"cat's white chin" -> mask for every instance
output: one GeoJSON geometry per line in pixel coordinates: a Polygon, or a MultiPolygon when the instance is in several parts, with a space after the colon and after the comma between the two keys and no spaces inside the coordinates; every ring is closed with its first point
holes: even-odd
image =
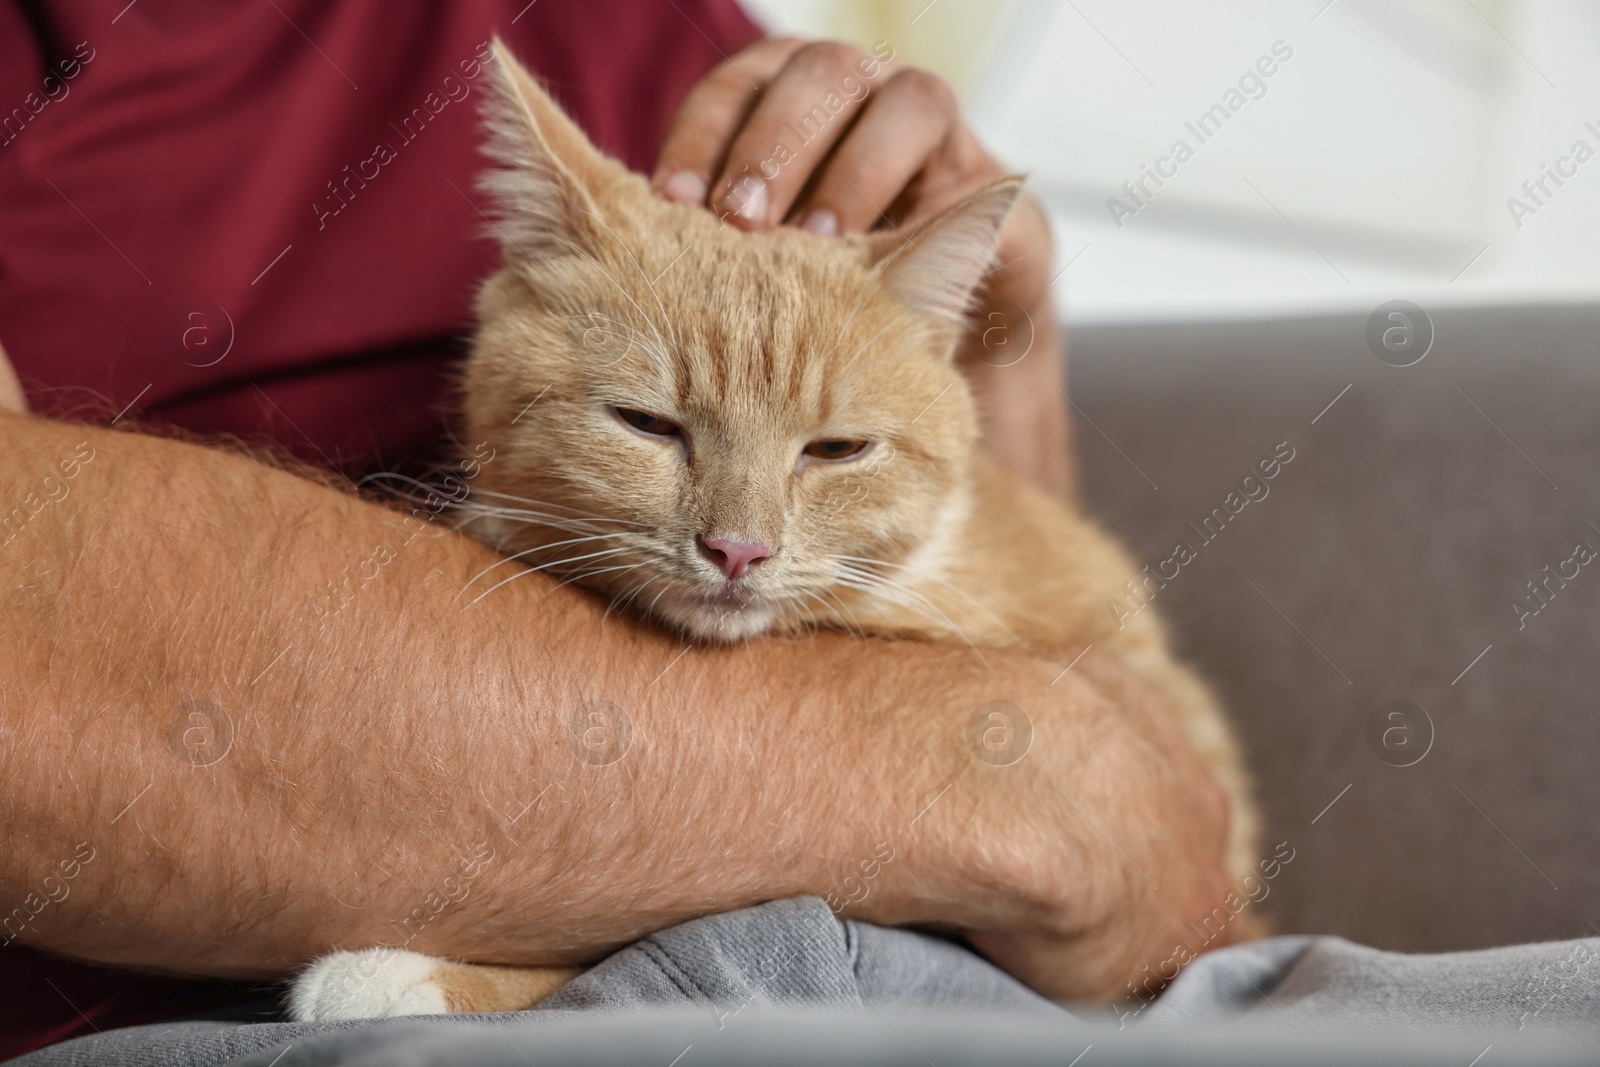
{"type": "Polygon", "coordinates": [[[762,635],[771,629],[776,619],[776,613],[769,608],[756,604],[747,604],[736,608],[694,600],[684,599],[670,603],[663,602],[654,606],[653,613],[695,638],[709,643],[733,643],[762,635]]]}

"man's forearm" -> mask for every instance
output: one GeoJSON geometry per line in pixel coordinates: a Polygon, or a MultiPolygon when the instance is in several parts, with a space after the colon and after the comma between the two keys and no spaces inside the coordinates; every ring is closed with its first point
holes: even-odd
{"type": "Polygon", "coordinates": [[[1077,473],[1066,411],[1064,333],[1055,319],[1053,306],[1047,299],[1033,310],[1012,309],[986,312],[993,321],[980,320],[969,336],[962,364],[979,397],[984,440],[990,453],[1008,468],[1058,496],[1075,497],[1077,473]]]}
{"type": "MultiPolygon", "coordinates": [[[[1064,782],[1102,782],[1087,810],[1108,834],[1149,819],[1194,783],[1166,772],[1171,760],[1108,761],[1107,735],[1144,719],[1109,704],[1074,675],[1050,689],[1055,666],[996,656],[992,672],[967,651],[830,637],[696,649],[533,573],[477,598],[513,568],[432,518],[391,511],[235,455],[162,440],[0,415],[0,507],[16,520],[0,530],[0,673],[1,787],[0,936],[104,961],[236,975],[271,975],[335,946],[395,945],[489,963],[582,961],[673,921],[785,895],[832,892],[849,912],[887,922],[940,920],[976,929],[1087,928],[1109,914],[1159,929],[1194,904],[1117,896],[1128,875],[1095,835],[1046,789],[1044,746],[1017,769],[979,765],[960,744],[967,715],[996,695],[1030,704],[1064,782]],[[1033,827],[996,851],[994,836],[1019,817],[1033,827]],[[1084,909],[1068,888],[1074,877],[1095,882],[1084,909]]],[[[1205,880],[1204,857],[1183,871],[1205,880]]]]}
{"type": "Polygon", "coordinates": [[[1050,262],[1049,224],[1042,204],[1026,194],[1019,199],[1006,226],[1016,257],[999,264],[986,277],[985,292],[1007,294],[1017,301],[986,301],[980,306],[961,348],[960,363],[978,397],[983,436],[988,450],[1007,467],[1050,492],[1071,498],[1077,494],[1077,473],[1067,414],[1066,369],[1066,337],[1057,317],[1050,272],[1038,266],[1050,262]]]}
{"type": "MultiPolygon", "coordinates": [[[[692,897],[707,911],[814,885],[820,856],[845,853],[849,822],[826,809],[848,799],[848,782],[832,798],[772,772],[795,755],[762,749],[777,733],[761,720],[720,721],[723,708],[760,708],[775,721],[805,713],[806,694],[839,689],[805,684],[797,656],[782,694],[757,688],[731,655],[704,652],[676,663],[682,644],[615,615],[602,623],[597,604],[530,574],[474,602],[509,566],[468,584],[498,557],[432,521],[386,510],[235,456],[152,439],[7,418],[2,501],[26,512],[0,551],[6,578],[3,686],[8,897],[23,898],[82,840],[95,855],[68,884],[71,896],[31,917],[22,939],[111,962],[184,964],[205,970],[268,974],[337,942],[395,941],[492,956],[578,956],[683,916],[692,897]],[[757,840],[785,855],[776,865],[740,846],[757,840]],[[750,827],[803,804],[809,818],[750,827]],[[437,908],[466,892],[481,897],[474,909],[437,908]],[[761,795],[729,797],[729,783],[756,785],[761,795]]],[[[841,738],[812,731],[819,756],[841,738]]]]}

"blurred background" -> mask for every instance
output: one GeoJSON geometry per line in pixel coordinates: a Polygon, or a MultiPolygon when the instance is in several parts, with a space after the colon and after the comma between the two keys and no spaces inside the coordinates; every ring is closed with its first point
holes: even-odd
{"type": "Polygon", "coordinates": [[[1073,322],[1278,316],[1356,310],[1401,297],[1429,307],[1594,302],[1600,294],[1600,119],[1600,3],[1551,0],[1004,0],[746,0],[746,8],[775,30],[890,44],[903,61],[937,71],[958,88],[983,139],[1004,160],[1026,173],[1056,222],[1060,304],[1073,322]]]}

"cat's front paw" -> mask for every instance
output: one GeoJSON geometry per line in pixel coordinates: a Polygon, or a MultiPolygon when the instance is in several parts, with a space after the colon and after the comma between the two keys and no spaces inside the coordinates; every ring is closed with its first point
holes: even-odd
{"type": "Polygon", "coordinates": [[[379,948],[353,952],[342,950],[319,959],[293,979],[289,995],[289,1014],[292,1020],[304,1022],[447,1013],[449,1009],[443,988],[434,980],[443,961],[401,949],[379,948]]]}

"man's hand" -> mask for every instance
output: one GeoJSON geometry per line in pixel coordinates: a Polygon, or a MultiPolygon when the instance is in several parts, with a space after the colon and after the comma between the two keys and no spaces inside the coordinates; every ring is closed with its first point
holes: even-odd
{"type": "MultiPolygon", "coordinates": [[[[1168,712],[1112,658],[1093,651],[1072,669],[1079,682],[1072,713],[1062,715],[1054,704],[1041,707],[1035,721],[1035,748],[1014,767],[980,769],[1014,773],[1011,783],[989,782],[983,804],[1047,804],[1059,837],[1036,840],[1018,885],[1048,887],[1038,922],[1029,927],[968,927],[969,941],[989,959],[1036,990],[1060,1001],[1120,999],[1172,977],[1167,968],[1202,949],[1232,943],[1239,929],[1225,926],[1219,940],[1205,945],[1194,933],[1233,890],[1221,865],[1230,818],[1225,793],[1199,764],[1168,712]],[[1078,701],[1090,701],[1118,721],[1117,729],[1101,731],[1078,701]],[[1062,838],[1075,843],[1070,853],[1086,865],[1076,870],[1059,867],[1062,838]],[[1117,826],[1107,826],[1095,812],[1116,811],[1117,826]],[[1006,798],[997,787],[1004,783],[1016,791],[1006,798]]],[[[1032,818],[1018,818],[1013,825],[1017,832],[1038,832],[1032,818]]]]}
{"type": "MultiPolygon", "coordinates": [[[[714,69],[684,100],[651,182],[661,195],[680,202],[704,204],[741,229],[762,230],[789,222],[821,235],[852,234],[885,227],[906,233],[1008,173],[977,141],[948,85],[926,71],[898,66],[887,44],[869,52],[847,44],[779,38],[759,41],[714,69]]],[[[1052,247],[1044,212],[1031,197],[1023,196],[1002,231],[997,268],[990,274],[961,359],[980,400],[989,448],[1014,470],[1054,491],[1070,492],[1072,473],[1065,415],[1063,347],[1050,293],[1052,247]]]]}

